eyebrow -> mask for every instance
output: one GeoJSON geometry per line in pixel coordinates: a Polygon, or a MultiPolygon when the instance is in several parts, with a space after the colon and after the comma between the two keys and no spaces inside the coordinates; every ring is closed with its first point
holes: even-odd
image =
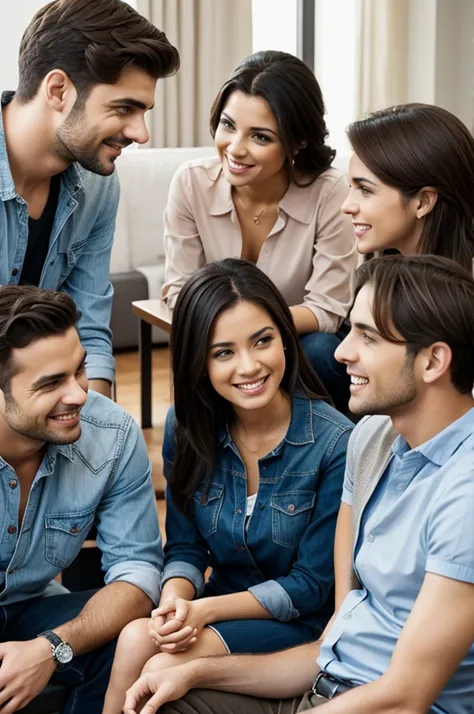
{"type": "MultiPolygon", "coordinates": [[[[269,330],[273,331],[276,329],[271,326],[265,326],[248,337],[249,341],[253,341],[259,337],[264,333],[269,330]]],[[[228,347],[234,344],[233,342],[222,342],[218,343],[213,343],[209,348],[209,351],[218,347],[228,347]]]]}
{"type": "Polygon", "coordinates": [[[125,98],[120,98],[110,101],[109,104],[111,106],[128,106],[140,109],[147,111],[154,108],[154,103],[150,106],[139,100],[129,97],[123,97],[125,98]]]}
{"type": "Polygon", "coordinates": [[[350,324],[354,326],[361,331],[363,331],[371,333],[379,337],[381,337],[381,335],[377,329],[365,323],[357,322],[353,323],[350,324]]]}
{"type": "MultiPolygon", "coordinates": [[[[38,390],[50,383],[64,379],[67,375],[66,371],[61,373],[51,374],[42,376],[32,383],[31,388],[32,392],[38,390]]],[[[75,371],[77,372],[84,364],[86,360],[87,354],[85,350],[83,356],[80,362],[75,371]]]]}
{"type": "MultiPolygon", "coordinates": [[[[278,136],[277,132],[267,127],[250,127],[250,130],[254,132],[259,132],[257,131],[264,132],[268,132],[276,136],[278,136]]],[[[223,116],[227,119],[233,124],[235,125],[235,121],[225,112],[222,112],[222,116],[223,116]]]]}
{"type": "Polygon", "coordinates": [[[351,182],[354,183],[359,184],[364,183],[368,183],[374,186],[378,185],[374,182],[364,177],[351,177],[351,182]]]}

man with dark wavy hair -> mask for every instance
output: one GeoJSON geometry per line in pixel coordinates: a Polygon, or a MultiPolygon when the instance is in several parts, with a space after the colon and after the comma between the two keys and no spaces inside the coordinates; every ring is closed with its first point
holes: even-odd
{"type": "Polygon", "coordinates": [[[177,72],[180,56],[164,34],[122,0],[53,0],[36,14],[22,37],[19,56],[19,83],[16,92],[3,91],[0,96],[0,285],[31,284],[70,293],[82,313],[78,331],[88,354],[86,366],[91,388],[108,395],[114,378],[114,365],[109,324],[113,293],[109,280],[109,266],[119,194],[118,178],[114,172],[114,162],[124,148],[133,142],[143,143],[149,140],[144,115],[152,108],[157,80],[177,72]]]}
{"type": "Polygon", "coordinates": [[[0,286],[0,712],[10,714],[25,706],[51,679],[70,688],[64,714],[101,714],[115,648],[115,638],[130,620],[148,615],[158,601],[163,557],[149,460],[141,431],[131,416],[110,399],[89,389],[85,368],[86,354],[76,328],[79,315],[73,300],[67,294],[28,286],[0,286]],[[97,543],[101,552],[105,586],[96,591],[68,592],[54,578],[75,559],[93,523],[97,530],[97,543]]]}

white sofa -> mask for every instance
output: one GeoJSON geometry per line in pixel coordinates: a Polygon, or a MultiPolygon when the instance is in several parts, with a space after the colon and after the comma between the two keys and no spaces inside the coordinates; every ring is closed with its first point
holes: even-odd
{"type": "MultiPolygon", "coordinates": [[[[206,147],[150,149],[127,149],[116,162],[121,186],[121,195],[117,217],[115,237],[111,260],[111,279],[115,291],[111,325],[113,331],[115,348],[136,346],[138,334],[137,320],[131,311],[131,301],[159,297],[164,278],[163,219],[171,178],[180,164],[195,158],[215,155],[214,146],[206,147]]],[[[347,172],[348,157],[337,157],[333,165],[347,172]]],[[[167,335],[156,329],[153,336],[154,342],[167,342],[167,335]]]]}
{"type": "MultiPolygon", "coordinates": [[[[137,346],[138,334],[137,318],[131,313],[131,304],[133,300],[145,299],[159,296],[163,282],[164,270],[163,227],[163,215],[167,200],[169,185],[173,174],[180,165],[194,158],[210,156],[215,154],[214,146],[206,147],[151,149],[131,149],[124,151],[116,164],[121,187],[121,196],[118,210],[114,243],[111,259],[111,280],[114,287],[114,300],[111,323],[114,348],[137,346]]],[[[167,334],[155,329],[153,337],[155,342],[167,342],[167,334]]]]}

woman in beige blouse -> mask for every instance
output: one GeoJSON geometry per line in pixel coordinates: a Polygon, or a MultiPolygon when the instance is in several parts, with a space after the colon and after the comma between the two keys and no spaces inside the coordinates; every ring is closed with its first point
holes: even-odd
{"type": "Polygon", "coordinates": [[[161,297],[173,309],[178,293],[185,282],[199,267],[227,257],[239,257],[253,262],[272,279],[288,303],[305,352],[339,409],[346,411],[349,393],[347,373],[334,359],[334,352],[340,341],[337,332],[350,307],[353,293],[353,279],[357,261],[354,235],[350,219],[342,214],[341,207],[349,191],[343,173],[330,167],[336,153],[324,143],[327,135],[321,90],[312,72],[302,61],[289,54],[276,51],[264,51],[250,56],[240,64],[219,92],[211,110],[210,123],[218,157],[191,161],[179,168],[172,181],[165,216],[166,275],[161,297]]]}

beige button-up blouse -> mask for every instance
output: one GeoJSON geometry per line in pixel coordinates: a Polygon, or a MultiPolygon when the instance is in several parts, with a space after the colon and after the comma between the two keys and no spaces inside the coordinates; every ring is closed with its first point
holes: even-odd
{"type": "MultiPolygon", "coordinates": [[[[321,331],[335,332],[347,314],[353,298],[357,257],[355,238],[350,219],[340,211],[348,192],[348,186],[344,175],[338,170],[330,168],[318,177],[311,186],[304,188],[291,184],[279,204],[279,215],[263,245],[256,265],[270,277],[281,292],[289,306],[305,306],[315,314],[321,331]]],[[[229,257],[240,257],[242,246],[241,230],[232,198],[231,186],[224,177],[219,159],[215,157],[188,162],[178,169],[172,180],[164,219],[165,227],[164,245],[166,256],[165,281],[161,295],[168,307],[173,308],[180,290],[187,279],[198,269],[206,264],[229,257]]]]}

